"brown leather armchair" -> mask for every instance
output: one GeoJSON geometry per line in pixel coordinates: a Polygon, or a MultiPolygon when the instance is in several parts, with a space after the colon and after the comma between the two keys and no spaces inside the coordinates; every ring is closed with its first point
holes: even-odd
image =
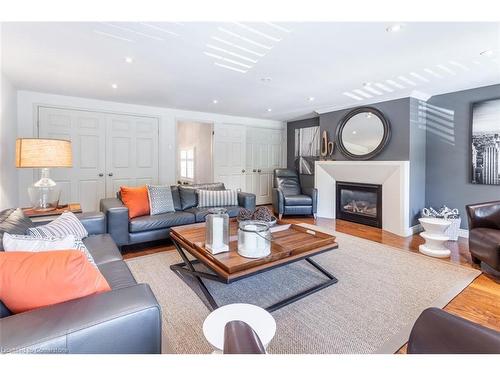
{"type": "Polygon", "coordinates": [[[224,334],[224,347],[223,354],[265,354],[265,349],[255,331],[246,323],[242,321],[231,321],[226,324],[224,334]]]}
{"type": "Polygon", "coordinates": [[[408,354],[500,354],[500,332],[493,330],[459,317],[437,308],[429,308],[424,310],[415,323],[413,327],[409,338],[407,350],[408,354]]]}
{"type": "Polygon", "coordinates": [[[500,201],[489,202],[477,204],[467,205],[466,208],[468,216],[469,230],[469,249],[474,263],[479,264],[482,262],[496,271],[500,271],[500,201]]]}

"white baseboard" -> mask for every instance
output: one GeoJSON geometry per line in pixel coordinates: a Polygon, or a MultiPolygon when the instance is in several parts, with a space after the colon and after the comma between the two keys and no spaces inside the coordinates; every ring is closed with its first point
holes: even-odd
{"type": "MultiPolygon", "coordinates": [[[[409,235],[417,234],[423,231],[423,228],[420,223],[409,228],[409,235]]],[[[465,238],[469,238],[469,231],[466,229],[459,229],[458,232],[458,236],[461,237],[465,238]]]]}

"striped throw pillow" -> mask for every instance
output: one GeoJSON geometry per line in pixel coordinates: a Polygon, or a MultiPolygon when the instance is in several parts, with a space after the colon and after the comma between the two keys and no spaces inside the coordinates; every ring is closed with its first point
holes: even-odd
{"type": "Polygon", "coordinates": [[[84,253],[91,264],[97,267],[95,262],[92,256],[82,240],[76,239],[74,235],[70,235],[60,238],[39,238],[27,235],[13,235],[5,233],[2,241],[5,251],[16,251],[35,252],[48,251],[73,249],[78,250],[84,253]]]}
{"type": "Polygon", "coordinates": [[[238,198],[237,196],[238,192],[234,190],[222,190],[218,191],[210,190],[198,190],[198,207],[215,207],[234,206],[238,206],[238,198]]]}
{"type": "Polygon", "coordinates": [[[66,212],[48,224],[30,228],[27,230],[26,234],[39,238],[59,238],[64,237],[67,235],[74,235],[76,239],[80,240],[88,236],[88,232],[75,215],[71,212],[66,212]]]}

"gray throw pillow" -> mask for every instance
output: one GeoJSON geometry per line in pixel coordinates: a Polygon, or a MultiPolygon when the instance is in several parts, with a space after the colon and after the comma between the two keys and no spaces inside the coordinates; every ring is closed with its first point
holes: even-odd
{"type": "Polygon", "coordinates": [[[175,211],[172,193],[170,186],[156,185],[147,185],[149,201],[150,209],[150,215],[156,215],[175,211]]]}
{"type": "Polygon", "coordinates": [[[0,251],[3,251],[2,238],[4,233],[17,234],[21,235],[25,233],[29,228],[34,226],[31,220],[25,216],[21,208],[15,209],[7,209],[0,212],[0,251]]]}

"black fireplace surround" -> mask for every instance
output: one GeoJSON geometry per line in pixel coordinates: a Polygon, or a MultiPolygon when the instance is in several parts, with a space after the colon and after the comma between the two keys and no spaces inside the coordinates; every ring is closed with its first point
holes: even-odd
{"type": "Polygon", "coordinates": [[[382,228],[382,185],[358,183],[344,182],[336,181],[336,218],[380,228],[382,228]]]}

